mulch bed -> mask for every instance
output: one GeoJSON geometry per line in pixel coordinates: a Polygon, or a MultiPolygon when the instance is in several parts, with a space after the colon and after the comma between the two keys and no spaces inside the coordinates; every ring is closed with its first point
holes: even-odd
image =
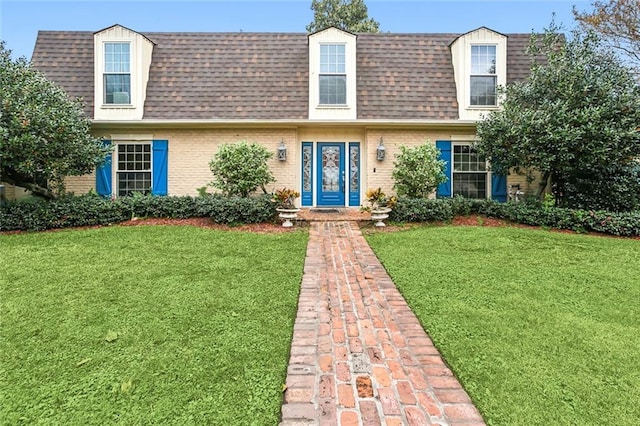
{"type": "MultiPolygon", "coordinates": [[[[135,219],[112,225],[116,226],[147,226],[151,225],[162,226],[194,226],[202,228],[232,231],[250,232],[262,234],[274,234],[290,232],[294,232],[302,228],[308,227],[308,221],[298,221],[292,228],[283,228],[280,222],[232,225],[217,224],[209,218],[174,219],[168,218],[133,218],[135,219]]],[[[515,227],[531,229],[538,229],[539,227],[515,223],[500,219],[475,215],[455,217],[451,222],[439,222],[427,224],[430,226],[442,226],[446,225],[463,226],[506,227],[515,227]]],[[[379,232],[396,232],[426,225],[419,223],[389,224],[384,227],[375,227],[370,220],[357,220],[363,233],[368,234],[379,232]]],[[[632,237],[619,237],[611,235],[589,232],[588,235],[592,235],[640,240],[640,236],[632,237]]],[[[563,229],[551,229],[555,232],[574,234],[574,231],[563,229]]],[[[25,233],[25,231],[7,231],[0,234],[16,234],[25,233]]],[[[102,226],[87,226],[73,229],[87,229],[98,228],[102,226]]],[[[55,232],[71,228],[51,229],[43,232],[55,232]]]]}

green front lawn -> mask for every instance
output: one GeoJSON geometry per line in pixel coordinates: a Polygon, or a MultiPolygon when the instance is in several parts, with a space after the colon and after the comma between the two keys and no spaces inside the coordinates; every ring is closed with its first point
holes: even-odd
{"type": "Polygon", "coordinates": [[[640,260],[640,241],[509,228],[467,227],[425,227],[404,232],[372,234],[367,239],[433,340],[490,425],[595,424],[637,425],[640,417],[640,260]]]}
{"type": "Polygon", "coordinates": [[[267,235],[207,230],[193,227],[137,227],[119,227],[34,234],[0,236],[0,416],[3,424],[240,424],[277,425],[308,235],[302,232],[267,235]]]}

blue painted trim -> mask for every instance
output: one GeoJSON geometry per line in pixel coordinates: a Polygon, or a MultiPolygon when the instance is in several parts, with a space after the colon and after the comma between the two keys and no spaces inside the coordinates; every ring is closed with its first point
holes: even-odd
{"type": "Polygon", "coordinates": [[[360,192],[361,184],[361,159],[360,142],[350,142],[348,145],[348,151],[347,155],[348,161],[349,166],[347,172],[347,181],[351,182],[350,178],[351,170],[351,149],[355,147],[357,150],[357,159],[358,169],[357,173],[358,181],[357,190],[353,191],[349,184],[349,206],[360,206],[361,204],[360,192]]]}
{"type": "MultiPolygon", "coordinates": [[[[302,206],[313,206],[313,191],[314,187],[313,176],[313,170],[314,166],[313,159],[314,159],[313,144],[312,142],[303,142],[302,145],[303,148],[302,153],[304,152],[305,147],[310,147],[311,157],[310,159],[311,163],[310,185],[311,191],[304,191],[304,182],[301,182],[301,188],[303,189],[301,192],[301,202],[302,206]]],[[[301,163],[301,175],[304,180],[304,167],[303,156],[301,163]]]]}
{"type": "Polygon", "coordinates": [[[157,195],[164,196],[168,194],[168,140],[153,140],[152,145],[153,156],[152,171],[152,195],[157,195]]]}
{"type": "Polygon", "coordinates": [[[436,148],[440,149],[439,159],[445,161],[445,168],[444,172],[446,177],[447,177],[447,181],[439,185],[437,189],[437,198],[451,197],[452,195],[452,145],[451,141],[440,140],[436,142],[436,148]]]}
{"type": "MultiPolygon", "coordinates": [[[[109,153],[105,158],[103,164],[96,169],[96,191],[99,195],[103,197],[108,198],[112,196],[112,160],[113,154],[109,153]]],[[[105,146],[110,144],[112,142],[109,140],[104,140],[103,142],[105,146]]]]}

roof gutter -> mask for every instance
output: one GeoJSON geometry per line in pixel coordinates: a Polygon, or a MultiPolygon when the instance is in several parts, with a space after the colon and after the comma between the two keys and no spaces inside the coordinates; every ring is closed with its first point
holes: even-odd
{"type": "Polygon", "coordinates": [[[303,128],[320,127],[351,128],[355,127],[374,128],[414,129],[418,128],[441,129],[453,128],[462,129],[475,129],[477,121],[473,120],[378,120],[374,119],[364,120],[310,120],[306,119],[280,120],[255,120],[233,119],[174,119],[144,119],[142,120],[92,120],[93,128],[97,130],[104,129],[124,128],[131,129],[157,129],[162,128],[197,129],[234,128],[242,127],[251,128],[303,128]]]}

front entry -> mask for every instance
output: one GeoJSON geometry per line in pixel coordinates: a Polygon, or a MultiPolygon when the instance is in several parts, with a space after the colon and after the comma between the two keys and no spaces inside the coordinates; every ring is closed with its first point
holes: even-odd
{"type": "Polygon", "coordinates": [[[345,159],[344,157],[345,143],[325,143],[321,142],[317,144],[317,171],[317,195],[316,206],[345,206],[345,193],[346,189],[345,174],[345,159]]]}
{"type": "Polygon", "coordinates": [[[336,207],[348,206],[353,207],[360,206],[361,195],[360,174],[361,170],[360,161],[360,142],[317,142],[302,141],[302,163],[301,206],[336,207]]]}

